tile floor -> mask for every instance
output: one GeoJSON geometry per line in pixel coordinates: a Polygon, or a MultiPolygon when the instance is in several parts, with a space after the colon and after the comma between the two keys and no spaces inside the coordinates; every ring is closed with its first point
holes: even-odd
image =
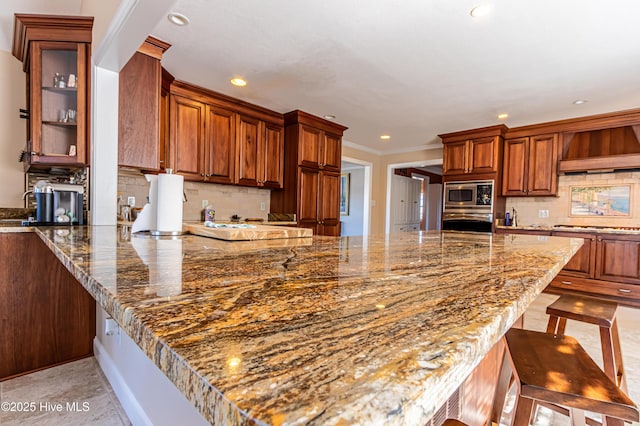
{"type": "MultiPolygon", "coordinates": [[[[0,383],[0,401],[25,402],[34,402],[38,405],[34,412],[21,413],[0,411],[0,425],[5,426],[22,424],[31,425],[66,425],[118,426],[131,424],[94,358],[89,358],[0,383]],[[38,404],[47,402],[51,404],[62,403],[62,412],[55,412],[51,406],[42,408],[38,404]],[[76,407],[67,407],[67,403],[77,402],[76,407]]],[[[618,313],[618,317],[629,397],[640,404],[640,309],[620,307],[618,313]]],[[[567,334],[577,338],[594,359],[600,364],[602,358],[600,350],[599,336],[594,326],[568,321],[567,334]]],[[[525,315],[525,328],[545,331],[548,317],[545,312],[546,306],[553,302],[557,296],[542,294],[531,306],[525,315]]],[[[535,425],[565,426],[570,424],[567,418],[541,408],[535,420],[535,425]]],[[[508,421],[510,407],[508,402],[503,423],[508,421]]]]}
{"type": "Polygon", "coordinates": [[[15,403],[14,410],[19,403],[25,411],[20,412],[0,410],[0,426],[20,425],[67,426],[78,425],[115,426],[132,425],[129,420],[97,362],[95,358],[91,357],[9,380],[0,383],[0,401],[15,403]]]}

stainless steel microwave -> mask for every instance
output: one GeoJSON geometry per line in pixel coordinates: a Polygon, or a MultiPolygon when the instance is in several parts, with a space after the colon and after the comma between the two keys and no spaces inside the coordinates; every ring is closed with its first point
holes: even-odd
{"type": "Polygon", "coordinates": [[[463,210],[471,212],[493,213],[494,191],[494,180],[484,180],[482,181],[469,181],[445,182],[444,187],[444,211],[458,211],[463,210]]]}

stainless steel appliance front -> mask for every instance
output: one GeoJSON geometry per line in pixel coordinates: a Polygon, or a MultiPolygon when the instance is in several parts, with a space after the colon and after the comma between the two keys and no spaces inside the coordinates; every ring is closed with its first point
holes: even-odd
{"type": "Polygon", "coordinates": [[[484,180],[482,181],[469,181],[445,182],[444,186],[443,217],[443,229],[448,230],[453,230],[487,232],[491,232],[492,223],[494,216],[494,180],[484,180]]]}

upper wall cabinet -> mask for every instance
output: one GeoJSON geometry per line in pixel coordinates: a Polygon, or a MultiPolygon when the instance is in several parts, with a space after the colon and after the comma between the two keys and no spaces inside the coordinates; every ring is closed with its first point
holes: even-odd
{"type": "Polygon", "coordinates": [[[182,174],[189,180],[270,188],[281,188],[283,180],[284,144],[282,115],[260,107],[182,82],[176,81],[171,84],[170,109],[170,147],[169,164],[175,173],[182,174]]]}
{"type": "Polygon", "coordinates": [[[152,171],[158,171],[164,167],[164,158],[161,158],[161,131],[164,124],[162,113],[162,74],[161,59],[163,54],[171,45],[150,36],[146,40],[121,71],[119,75],[119,127],[118,150],[118,165],[152,171]]]}
{"type": "Polygon", "coordinates": [[[27,105],[20,115],[30,121],[27,127],[27,168],[56,166],[83,167],[89,162],[89,96],[92,29],[93,17],[80,17],[16,14],[14,24],[13,55],[20,60],[27,75],[27,105]]]}
{"type": "Polygon", "coordinates": [[[503,136],[507,128],[503,125],[439,135],[442,139],[443,145],[443,174],[448,180],[457,179],[466,180],[476,178],[496,178],[500,168],[503,144],[503,136]]]}
{"type": "Polygon", "coordinates": [[[300,145],[298,153],[298,165],[337,171],[341,170],[341,136],[329,130],[313,127],[309,125],[299,124],[299,141],[300,145]]]}
{"type": "Polygon", "coordinates": [[[558,138],[557,133],[552,134],[506,139],[504,149],[502,196],[543,196],[556,195],[557,191],[558,138]]]}

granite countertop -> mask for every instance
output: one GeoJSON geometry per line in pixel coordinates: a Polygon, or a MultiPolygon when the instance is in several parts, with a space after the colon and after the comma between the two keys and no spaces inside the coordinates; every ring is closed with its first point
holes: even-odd
{"type": "Polygon", "coordinates": [[[576,225],[534,225],[522,226],[520,225],[516,227],[511,226],[496,225],[496,229],[513,230],[549,231],[550,232],[554,231],[571,232],[613,234],[619,234],[640,235],[640,228],[624,227],[607,227],[583,225],[584,226],[576,225]]]}
{"type": "Polygon", "coordinates": [[[38,228],[34,230],[92,295],[210,423],[218,424],[424,424],[458,387],[503,334],[541,292],[582,244],[582,239],[550,237],[543,241],[528,235],[499,235],[449,232],[409,233],[363,237],[320,237],[242,242],[228,242],[187,235],[171,239],[131,237],[116,226],[38,228]]]}

